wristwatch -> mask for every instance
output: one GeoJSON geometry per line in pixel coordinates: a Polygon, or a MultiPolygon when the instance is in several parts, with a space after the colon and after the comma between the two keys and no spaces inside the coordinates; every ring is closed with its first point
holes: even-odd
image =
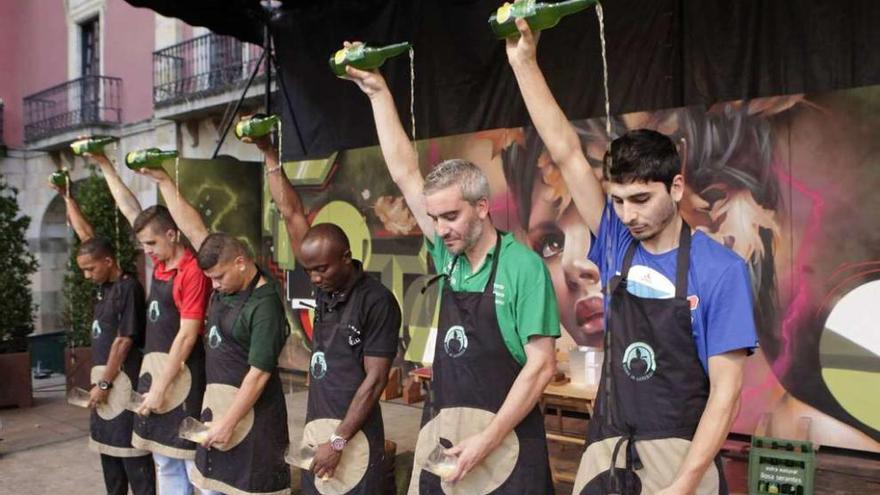
{"type": "Polygon", "coordinates": [[[111,389],[113,385],[112,382],[109,382],[105,380],[99,380],[97,385],[100,390],[106,391],[111,389]]]}
{"type": "Polygon", "coordinates": [[[335,451],[340,452],[346,447],[347,441],[344,437],[337,435],[335,433],[330,436],[329,442],[331,449],[335,451]]]}

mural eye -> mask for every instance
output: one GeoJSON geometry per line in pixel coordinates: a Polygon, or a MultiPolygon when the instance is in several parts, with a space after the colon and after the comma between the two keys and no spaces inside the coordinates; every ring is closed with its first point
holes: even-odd
{"type": "Polygon", "coordinates": [[[563,251],[565,238],[563,234],[559,233],[553,233],[542,236],[538,242],[535,251],[544,259],[549,259],[555,257],[563,251]]]}

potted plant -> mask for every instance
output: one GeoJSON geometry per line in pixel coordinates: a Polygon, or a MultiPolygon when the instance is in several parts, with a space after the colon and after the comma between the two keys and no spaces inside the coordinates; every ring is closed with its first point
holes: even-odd
{"type": "Polygon", "coordinates": [[[25,407],[32,405],[32,391],[30,359],[27,337],[34,329],[33,317],[36,308],[30,288],[30,277],[38,268],[37,261],[27,245],[26,232],[31,220],[27,215],[21,215],[18,203],[18,192],[16,188],[9,186],[4,176],[0,175],[0,254],[0,274],[0,326],[0,398],[0,407],[14,405],[25,407]]]}
{"type": "MultiPolygon", "coordinates": [[[[74,235],[63,284],[63,291],[65,300],[63,320],[67,329],[67,345],[65,351],[65,364],[68,388],[76,386],[88,389],[90,385],[90,370],[92,366],[90,344],[90,336],[96,287],[94,283],[85,279],[76,263],[76,253],[80,243],[74,235]]],[[[72,184],[72,192],[84,215],[93,227],[96,234],[103,236],[114,241],[119,261],[124,271],[134,271],[135,249],[130,227],[125,218],[117,211],[114,200],[104,179],[98,175],[95,167],[89,166],[89,177],[72,184]]]]}

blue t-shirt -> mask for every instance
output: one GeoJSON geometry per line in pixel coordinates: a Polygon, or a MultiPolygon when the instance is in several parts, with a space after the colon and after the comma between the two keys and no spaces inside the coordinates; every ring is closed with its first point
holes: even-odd
{"type": "MultiPolygon", "coordinates": [[[[746,262],[733,251],[716,242],[699,230],[692,236],[687,295],[691,305],[693,338],[702,366],[708,374],[708,357],[740,349],[752,349],[757,346],[757,337],[753,314],[753,298],[746,262]]],[[[627,290],[640,298],[671,298],[675,296],[675,283],[677,248],[663,254],[652,254],[638,244],[628,275],[627,290]]],[[[603,213],[599,235],[593,236],[588,258],[600,268],[603,287],[607,287],[610,275],[620,273],[628,246],[635,240],[608,202],[603,213]],[[610,252],[606,253],[606,244],[611,242],[610,252]],[[605,266],[610,263],[610,270],[605,266]]]]}

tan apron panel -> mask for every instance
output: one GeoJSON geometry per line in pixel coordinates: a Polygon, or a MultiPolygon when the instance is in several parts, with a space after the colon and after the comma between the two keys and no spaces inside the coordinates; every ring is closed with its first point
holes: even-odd
{"type": "MultiPolygon", "coordinates": [[[[690,448],[691,441],[679,438],[665,438],[652,440],[638,440],[635,445],[644,468],[636,472],[642,483],[642,493],[651,494],[669,486],[673,481],[690,448]]],[[[609,469],[615,445],[621,437],[612,437],[589,445],[582,457],[575,481],[573,493],[580,493],[587,483],[609,469]]],[[[707,470],[696,490],[696,495],[718,495],[720,480],[717,467],[713,462],[707,470]]],[[[617,468],[624,469],[626,465],[626,453],[628,442],[624,441],[621,445],[615,464],[617,468]]]]}
{"type": "MultiPolygon", "coordinates": [[[[239,389],[230,385],[215,383],[210,383],[206,387],[203,403],[203,411],[210,408],[212,412],[212,422],[216,422],[225,415],[232,405],[236,394],[239,389]]],[[[247,413],[234,428],[231,436],[229,442],[222,444],[216,444],[211,447],[223,451],[227,451],[238,445],[250,432],[253,426],[254,420],[254,413],[252,408],[247,413]]]]}
{"type": "MultiPolygon", "coordinates": [[[[462,440],[485,430],[496,415],[483,409],[460,407],[442,409],[438,415],[422,427],[417,441],[413,472],[408,493],[412,495],[418,495],[418,486],[422,468],[428,456],[437,444],[439,438],[446,438],[455,445],[462,440]]],[[[515,432],[511,432],[503,440],[501,444],[461,480],[454,484],[441,481],[441,487],[446,495],[485,495],[495,490],[504,483],[514,470],[518,459],[519,443],[515,432]]]]}
{"type": "MultiPolygon", "coordinates": [[[[95,410],[101,418],[107,421],[112,420],[125,411],[129,401],[132,389],[132,385],[130,379],[124,372],[120,371],[114,379],[112,388],[109,391],[107,402],[98,404],[95,410]]],[[[92,383],[97,383],[103,377],[106,366],[101,365],[92,367],[90,377],[92,383]]]]}
{"type": "MultiPolygon", "coordinates": [[[[315,488],[323,495],[340,495],[348,492],[356,486],[363,478],[369,465],[370,453],[370,447],[367,437],[362,431],[358,431],[349,441],[343,451],[342,456],[332,478],[325,481],[315,476],[315,488]]],[[[323,418],[311,421],[305,425],[301,445],[319,445],[327,442],[341,421],[337,419],[323,418]]]]}
{"type": "MultiPolygon", "coordinates": [[[[158,413],[164,414],[178,407],[185,401],[189,394],[191,386],[191,376],[189,368],[185,364],[181,364],[181,369],[169,385],[165,392],[163,406],[155,411],[158,413]]],[[[140,374],[142,377],[148,372],[154,381],[158,375],[162,373],[169,358],[168,353],[158,352],[152,352],[147,354],[143,357],[140,374]]]]}

